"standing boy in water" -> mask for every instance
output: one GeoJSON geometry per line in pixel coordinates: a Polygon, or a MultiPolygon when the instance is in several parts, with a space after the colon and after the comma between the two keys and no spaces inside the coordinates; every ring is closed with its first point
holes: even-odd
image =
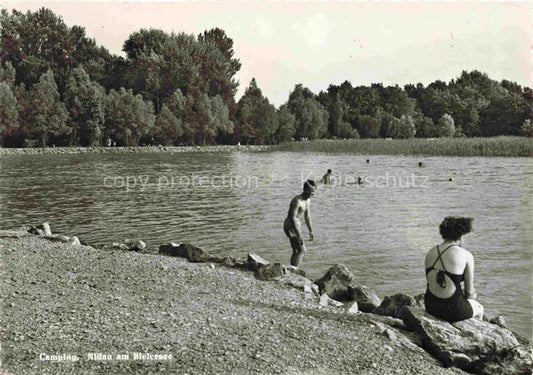
{"type": "Polygon", "coordinates": [[[303,215],[308,229],[311,242],[313,239],[313,235],[311,218],[310,213],[310,198],[313,196],[317,186],[313,180],[307,180],[304,184],[303,189],[303,193],[296,196],[291,200],[287,217],[284,222],[284,229],[285,233],[289,239],[293,252],[291,257],[290,264],[295,267],[299,267],[301,261],[306,251],[301,230],[301,225],[302,215],[303,215]]]}

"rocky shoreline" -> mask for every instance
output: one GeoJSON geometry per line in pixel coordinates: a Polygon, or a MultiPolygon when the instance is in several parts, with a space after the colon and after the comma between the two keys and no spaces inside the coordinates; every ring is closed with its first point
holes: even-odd
{"type": "Polygon", "coordinates": [[[0,156],[13,155],[60,154],[114,154],[137,153],[141,154],[148,153],[174,153],[197,152],[259,152],[271,150],[271,147],[267,145],[219,145],[217,146],[153,146],[131,147],[56,147],[34,148],[0,148],[0,156]]]}
{"type": "Polygon", "coordinates": [[[489,322],[473,319],[451,324],[432,317],[424,311],[421,297],[398,294],[380,299],[370,288],[355,283],[355,276],[341,264],[332,267],[322,278],[313,281],[306,278],[304,270],[268,261],[251,252],[242,258],[214,257],[192,244],[168,243],[151,250],[140,240],[129,240],[95,248],[82,243],[75,237],[55,235],[47,223],[21,231],[0,231],[2,311],[0,319],[2,330],[1,370],[8,374],[173,373],[206,374],[219,373],[256,374],[460,374],[464,371],[476,374],[531,374],[531,343],[505,327],[504,319],[498,316],[489,322]]]}

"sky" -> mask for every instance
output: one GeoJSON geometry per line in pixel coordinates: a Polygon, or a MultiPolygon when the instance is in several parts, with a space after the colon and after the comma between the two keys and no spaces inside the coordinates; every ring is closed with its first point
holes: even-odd
{"type": "Polygon", "coordinates": [[[112,53],[124,56],[122,46],[129,35],[142,28],[153,28],[176,33],[183,32],[196,35],[215,27],[223,29],[234,42],[235,57],[241,60],[242,66],[236,77],[240,83],[237,100],[254,77],[266,97],[277,107],[285,102],[296,84],[301,84],[317,94],[332,84],[338,85],[347,80],[355,86],[381,83],[385,85],[428,84],[436,80],[449,81],[459,76],[463,70],[480,70],[496,80],[506,79],[533,88],[532,41],[533,1],[476,2],[472,1],[451,2],[437,1],[268,1],[176,1],[172,2],[138,1],[19,2],[0,0],[1,8],[33,11],[45,6],[63,18],[67,26],[79,25],[85,27],[86,34],[112,53]]]}

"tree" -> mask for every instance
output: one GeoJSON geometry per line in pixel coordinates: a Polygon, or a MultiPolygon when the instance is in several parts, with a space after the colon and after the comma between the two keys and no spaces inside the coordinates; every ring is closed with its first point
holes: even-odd
{"type": "Polygon", "coordinates": [[[286,104],[281,106],[277,112],[278,122],[278,128],[275,134],[275,139],[278,143],[281,142],[286,142],[291,140],[295,134],[295,129],[296,119],[294,115],[290,111],[286,104]]]}
{"type": "Polygon", "coordinates": [[[329,105],[329,117],[328,132],[330,136],[344,138],[353,138],[354,136],[353,130],[350,124],[345,120],[346,116],[346,105],[344,101],[337,95],[334,100],[333,99],[329,105]]]}
{"type": "Polygon", "coordinates": [[[521,127],[521,131],[522,135],[529,137],[533,137],[533,126],[531,122],[531,119],[525,119],[521,127]]]}
{"type": "Polygon", "coordinates": [[[209,45],[216,47],[223,57],[223,64],[218,67],[218,72],[214,72],[213,79],[209,86],[209,90],[208,94],[212,97],[218,95],[222,97],[230,110],[234,103],[234,99],[239,83],[234,77],[241,67],[239,59],[234,58],[233,40],[227,36],[223,30],[219,28],[213,28],[198,36],[199,43],[209,45]]]}
{"type": "Polygon", "coordinates": [[[234,135],[238,141],[252,142],[262,144],[266,141],[270,141],[278,128],[278,120],[275,107],[269,103],[268,99],[263,96],[261,91],[257,85],[255,78],[252,78],[250,84],[237,104],[235,119],[236,117],[234,135]]]}
{"type": "Polygon", "coordinates": [[[315,99],[314,95],[309,89],[305,88],[299,83],[291,93],[290,93],[287,105],[292,114],[296,117],[296,136],[300,138],[316,139],[321,138],[327,135],[328,114],[324,107],[315,99]]]}
{"type": "Polygon", "coordinates": [[[437,129],[434,124],[432,119],[423,115],[421,112],[417,112],[414,117],[415,127],[416,131],[415,136],[419,138],[430,138],[437,137],[438,134],[437,129]]]}
{"type": "Polygon", "coordinates": [[[105,118],[105,94],[103,88],[97,83],[91,80],[89,76],[82,67],[73,70],[67,82],[65,93],[65,103],[70,115],[70,125],[72,129],[72,143],[77,145],[92,146],[101,142],[101,140],[105,118]]]}
{"type": "Polygon", "coordinates": [[[118,91],[112,89],[106,97],[106,113],[105,130],[106,136],[113,138],[119,144],[130,146],[137,146],[141,137],[148,134],[155,122],[155,117],[152,103],[144,101],[141,95],[134,95],[132,90],[127,90],[122,88],[118,91]]]}
{"type": "Polygon", "coordinates": [[[454,124],[454,120],[451,115],[450,115],[446,113],[439,120],[437,126],[438,133],[439,137],[453,137],[455,133],[456,130],[454,124]]]}
{"type": "Polygon", "coordinates": [[[169,35],[164,32],[165,31],[149,28],[151,29],[142,29],[136,32],[132,33],[124,43],[122,49],[126,54],[129,59],[135,59],[141,56],[146,56],[163,55],[164,50],[166,47],[169,40],[169,35]]]}
{"type": "Polygon", "coordinates": [[[62,94],[70,71],[79,64],[85,64],[91,73],[101,76],[105,74],[104,63],[106,59],[110,58],[110,54],[103,48],[98,48],[93,40],[86,37],[84,28],[77,26],[70,28],[65,24],[62,18],[55,15],[50,9],[42,8],[37,11],[22,13],[14,9],[10,15],[4,8],[0,15],[0,60],[5,61],[10,61],[16,70],[16,84],[24,83],[28,88],[39,81],[39,77],[50,69],[54,72],[60,94],[62,94]]]}
{"type": "Polygon", "coordinates": [[[184,130],[189,139],[192,144],[198,142],[204,145],[214,142],[215,137],[220,133],[228,133],[232,131],[233,125],[229,118],[229,111],[223,100],[219,95],[211,99],[207,94],[203,93],[196,97],[189,95],[187,97],[187,103],[185,109],[185,119],[184,130]]]}
{"type": "Polygon", "coordinates": [[[67,125],[68,113],[64,105],[60,100],[60,96],[54,78],[53,72],[49,70],[41,76],[38,83],[34,85],[30,92],[31,110],[31,132],[39,141],[41,147],[46,146],[47,139],[49,135],[58,135],[56,136],[69,135],[72,129],[67,125]]]}
{"type": "Polygon", "coordinates": [[[15,81],[16,73],[15,69],[12,65],[11,62],[7,61],[3,67],[1,63],[0,65],[0,82],[2,82],[6,83],[9,87],[13,89],[15,85],[15,81]]]}
{"type": "Polygon", "coordinates": [[[5,136],[11,134],[18,126],[18,119],[17,102],[15,97],[8,83],[2,81],[0,84],[0,145],[3,145],[3,140],[5,136]]]}
{"type": "Polygon", "coordinates": [[[358,132],[362,138],[378,138],[379,136],[381,125],[381,120],[368,115],[362,115],[359,119],[357,128],[358,132]]]}
{"type": "Polygon", "coordinates": [[[187,99],[178,88],[174,93],[164,104],[160,112],[157,117],[156,123],[151,134],[157,138],[160,141],[166,144],[170,144],[176,142],[184,133],[184,126],[185,110],[187,102],[187,99]]]}
{"type": "Polygon", "coordinates": [[[393,117],[392,121],[388,130],[388,137],[395,138],[413,138],[416,132],[414,121],[412,117],[403,115],[400,119],[393,117]]]}

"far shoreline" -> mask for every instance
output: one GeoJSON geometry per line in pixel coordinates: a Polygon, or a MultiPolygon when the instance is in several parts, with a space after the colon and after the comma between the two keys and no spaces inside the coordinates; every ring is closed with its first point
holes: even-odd
{"type": "Polygon", "coordinates": [[[533,137],[502,136],[501,137],[479,138],[422,138],[400,139],[374,138],[356,139],[322,139],[307,141],[298,140],[280,144],[268,145],[242,145],[170,146],[154,145],[149,146],[107,147],[103,146],[81,147],[77,146],[63,147],[17,148],[0,148],[0,157],[12,155],[39,155],[48,154],[52,155],[83,154],[118,154],[179,153],[204,152],[210,153],[231,152],[310,152],[336,154],[408,156],[431,157],[529,157],[533,156],[533,137]]]}

